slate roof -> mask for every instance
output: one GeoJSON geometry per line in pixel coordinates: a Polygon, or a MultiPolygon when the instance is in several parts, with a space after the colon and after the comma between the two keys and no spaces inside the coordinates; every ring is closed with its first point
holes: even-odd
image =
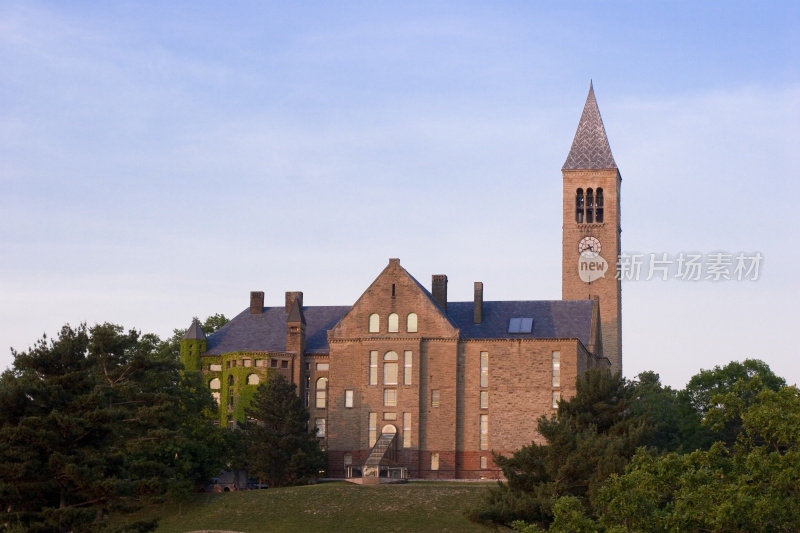
{"type": "MultiPolygon", "coordinates": [[[[448,302],[448,318],[455,327],[459,328],[463,339],[539,338],[577,338],[586,346],[590,345],[592,310],[593,303],[589,300],[558,301],[486,301],[483,305],[483,323],[473,324],[473,302],[448,302]],[[517,334],[508,333],[509,318],[533,317],[533,328],[531,333],[517,334]]],[[[241,312],[226,325],[208,337],[208,355],[217,355],[237,351],[267,351],[280,352],[285,351],[287,314],[284,307],[265,307],[262,314],[250,314],[249,307],[241,312]]],[[[304,306],[302,312],[306,322],[306,353],[328,353],[327,331],[335,326],[351,308],[347,306],[304,306]]]]}
{"type": "Polygon", "coordinates": [[[613,157],[593,90],[593,86],[590,81],[590,89],[570,151],[562,169],[566,170],[589,169],[616,169],[617,167],[613,157]]]}
{"type": "MultiPolygon", "coordinates": [[[[268,351],[281,352],[286,350],[286,332],[287,314],[284,307],[265,307],[262,314],[250,314],[249,306],[236,316],[227,324],[209,336],[207,355],[218,355],[234,351],[268,351]]],[[[327,330],[332,329],[350,309],[350,306],[315,306],[304,307],[302,312],[306,322],[306,353],[328,353],[327,330]]]]}
{"type": "Polygon", "coordinates": [[[467,339],[530,338],[577,338],[586,346],[590,345],[593,302],[589,300],[566,301],[556,300],[554,301],[484,301],[483,306],[482,324],[473,324],[474,305],[472,301],[464,302],[448,302],[448,314],[460,330],[461,338],[467,339]],[[533,328],[531,333],[508,333],[509,322],[510,318],[527,318],[533,318],[533,328]]]}
{"type": "Polygon", "coordinates": [[[199,323],[197,319],[194,319],[191,325],[182,338],[186,340],[206,340],[206,336],[199,323]]]}

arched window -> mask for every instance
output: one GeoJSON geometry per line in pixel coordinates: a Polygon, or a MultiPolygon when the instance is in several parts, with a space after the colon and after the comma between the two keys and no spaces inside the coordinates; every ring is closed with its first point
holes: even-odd
{"type": "Polygon", "coordinates": [[[594,203],[593,190],[589,187],[586,192],[586,223],[594,223],[594,203]]]}
{"type": "Polygon", "coordinates": [[[398,357],[397,353],[393,351],[385,352],[384,358],[383,379],[384,385],[398,385],[398,357]]]}
{"type": "Polygon", "coordinates": [[[247,380],[247,384],[250,385],[258,385],[260,381],[259,377],[256,373],[248,375],[247,380]]]}
{"type": "Polygon", "coordinates": [[[221,382],[220,382],[219,378],[214,378],[209,382],[209,386],[211,390],[219,390],[221,386],[221,382]]]}
{"type": "Polygon", "coordinates": [[[603,196],[603,189],[599,187],[596,191],[596,196],[595,203],[596,201],[595,219],[597,223],[601,223],[604,221],[603,210],[604,199],[603,196]]]}
{"type": "Polygon", "coordinates": [[[399,325],[399,321],[397,313],[391,313],[388,317],[388,332],[398,332],[399,325]]]}
{"type": "Polygon", "coordinates": [[[326,409],[327,391],[328,379],[324,377],[320,378],[316,381],[316,407],[319,409],[326,409]]]}
{"type": "Polygon", "coordinates": [[[228,378],[228,386],[233,386],[234,384],[234,379],[233,375],[229,375],[228,378]]]}
{"type": "Polygon", "coordinates": [[[417,313],[410,313],[407,317],[407,332],[417,332],[418,324],[417,313]]]}
{"type": "Polygon", "coordinates": [[[584,217],[584,196],[583,189],[579,188],[576,192],[575,209],[575,217],[577,223],[583,223],[584,217]]]}
{"type": "Polygon", "coordinates": [[[378,314],[374,313],[369,316],[369,332],[379,332],[380,328],[379,324],[380,322],[378,314]]]}

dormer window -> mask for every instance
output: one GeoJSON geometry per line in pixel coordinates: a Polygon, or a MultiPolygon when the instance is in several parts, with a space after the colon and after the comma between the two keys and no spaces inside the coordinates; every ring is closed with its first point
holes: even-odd
{"type": "Polygon", "coordinates": [[[522,318],[511,318],[509,321],[508,333],[526,333],[530,334],[532,331],[533,319],[529,317],[524,317],[522,318]]]}

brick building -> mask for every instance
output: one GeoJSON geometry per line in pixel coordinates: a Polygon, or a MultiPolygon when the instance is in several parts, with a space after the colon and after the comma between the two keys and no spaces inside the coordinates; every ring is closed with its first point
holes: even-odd
{"type": "Polygon", "coordinates": [[[430,291],[401,266],[399,259],[392,259],[357,300],[350,306],[304,306],[302,292],[286,292],[283,307],[264,307],[264,292],[250,292],[250,305],[228,324],[207,338],[198,324],[194,322],[181,343],[181,356],[187,369],[201,370],[220,405],[219,423],[232,424],[242,419],[247,402],[270,368],[296,384],[329,455],[329,476],[444,478],[494,478],[501,474],[492,462],[491,451],[508,454],[537,439],[536,420],[553,412],[560,398],[574,395],[576,377],[589,368],[599,366],[621,371],[621,286],[615,275],[620,247],[619,177],[591,86],[568,158],[563,167],[563,216],[562,301],[483,301],[483,283],[475,282],[473,301],[451,303],[447,296],[447,275],[432,275],[430,291]]]}

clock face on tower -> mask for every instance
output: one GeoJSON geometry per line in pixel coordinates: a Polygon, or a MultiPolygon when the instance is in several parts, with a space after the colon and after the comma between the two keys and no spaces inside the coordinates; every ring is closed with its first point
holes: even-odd
{"type": "Polygon", "coordinates": [[[594,256],[599,255],[601,251],[601,245],[599,240],[594,237],[589,236],[582,238],[578,245],[578,251],[580,255],[584,255],[585,251],[588,255],[594,256]]]}

